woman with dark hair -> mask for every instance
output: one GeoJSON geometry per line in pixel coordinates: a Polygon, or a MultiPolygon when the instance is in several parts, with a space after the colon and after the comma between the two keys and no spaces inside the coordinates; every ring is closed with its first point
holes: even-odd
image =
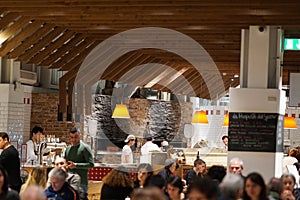
{"type": "Polygon", "coordinates": [[[18,195],[17,191],[13,190],[8,187],[8,179],[6,170],[0,164],[0,199],[3,200],[19,200],[19,193],[18,195]]]}
{"type": "Polygon", "coordinates": [[[255,172],[249,174],[248,175],[245,179],[245,184],[244,191],[243,200],[266,200],[270,199],[268,198],[266,186],[264,180],[260,174],[255,172]]]}
{"type": "Polygon", "coordinates": [[[133,190],[133,182],[130,177],[128,170],[125,167],[121,166],[119,167],[114,169],[104,177],[102,181],[103,183],[102,189],[101,192],[101,200],[123,200],[130,195],[133,190]]]}
{"type": "Polygon", "coordinates": [[[177,176],[172,176],[170,177],[169,177],[166,183],[166,191],[168,195],[170,200],[180,200],[182,199],[181,196],[183,189],[183,184],[181,178],[177,176]]]}
{"type": "Polygon", "coordinates": [[[137,172],[136,179],[134,183],[134,188],[142,188],[146,186],[148,182],[150,177],[153,175],[153,169],[151,165],[152,164],[146,163],[142,163],[138,165],[137,172]]]}

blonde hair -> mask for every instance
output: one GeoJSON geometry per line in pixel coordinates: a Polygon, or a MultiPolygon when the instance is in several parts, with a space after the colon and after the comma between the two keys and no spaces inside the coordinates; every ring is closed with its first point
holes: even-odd
{"type": "Polygon", "coordinates": [[[22,186],[20,192],[23,192],[28,186],[33,185],[41,186],[42,188],[46,188],[46,182],[47,180],[44,169],[41,167],[36,167],[34,168],[33,168],[29,175],[27,180],[26,181],[22,186]]]}

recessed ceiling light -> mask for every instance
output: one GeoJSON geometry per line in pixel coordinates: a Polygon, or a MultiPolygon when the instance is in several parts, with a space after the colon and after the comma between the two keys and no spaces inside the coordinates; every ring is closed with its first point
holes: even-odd
{"type": "Polygon", "coordinates": [[[236,74],[235,73],[234,78],[238,78],[239,76],[240,75],[236,74]]]}

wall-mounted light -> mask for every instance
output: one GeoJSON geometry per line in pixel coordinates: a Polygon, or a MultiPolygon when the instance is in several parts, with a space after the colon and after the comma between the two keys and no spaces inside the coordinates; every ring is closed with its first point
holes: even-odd
{"type": "Polygon", "coordinates": [[[195,111],[194,115],[192,119],[192,123],[195,123],[208,124],[208,121],[207,116],[205,111],[201,110],[199,111],[195,111]]]}

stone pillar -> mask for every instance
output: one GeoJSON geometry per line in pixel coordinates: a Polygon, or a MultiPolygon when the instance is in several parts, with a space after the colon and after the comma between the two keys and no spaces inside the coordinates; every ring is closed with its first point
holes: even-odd
{"type": "Polygon", "coordinates": [[[285,112],[285,92],[281,90],[281,68],[280,64],[282,57],[281,41],[282,37],[281,30],[276,27],[267,26],[263,27],[259,26],[252,26],[247,30],[242,30],[242,36],[241,59],[241,88],[230,89],[229,124],[228,134],[229,136],[228,162],[234,157],[240,157],[244,162],[244,176],[251,172],[259,172],[264,178],[266,182],[273,176],[279,177],[282,172],[283,144],[283,120],[285,112]]]}

